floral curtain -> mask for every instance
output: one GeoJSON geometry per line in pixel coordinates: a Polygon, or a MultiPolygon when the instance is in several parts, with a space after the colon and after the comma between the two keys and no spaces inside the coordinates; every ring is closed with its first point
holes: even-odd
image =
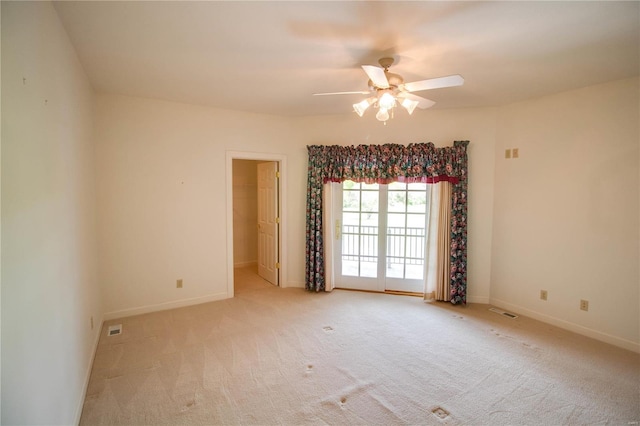
{"type": "Polygon", "coordinates": [[[308,146],[309,161],[308,166],[306,243],[306,289],[310,291],[325,291],[324,247],[322,217],[323,207],[323,184],[329,182],[340,182],[347,180],[369,183],[411,182],[435,183],[442,181],[452,182],[451,213],[451,252],[450,257],[451,295],[450,299],[453,304],[466,303],[467,267],[467,169],[468,165],[467,152],[468,141],[455,141],[452,147],[437,148],[431,143],[411,144],[407,146],[398,144],[343,146],[334,145],[330,146],[316,145],[308,146]]]}

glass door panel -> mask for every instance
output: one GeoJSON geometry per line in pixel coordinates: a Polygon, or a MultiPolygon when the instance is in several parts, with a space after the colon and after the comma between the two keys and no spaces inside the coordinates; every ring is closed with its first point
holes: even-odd
{"type": "Polygon", "coordinates": [[[424,273],[427,184],[408,184],[395,182],[388,185],[367,184],[345,181],[342,185],[341,198],[335,201],[339,209],[338,216],[342,218],[341,225],[341,241],[336,247],[337,287],[364,289],[379,291],[392,290],[415,292],[423,292],[424,273]]]}
{"type": "Polygon", "coordinates": [[[345,181],[342,185],[342,199],[340,204],[342,220],[341,225],[341,243],[338,257],[336,261],[338,276],[338,285],[343,287],[378,291],[380,287],[379,260],[380,243],[379,226],[380,215],[379,210],[380,203],[379,184],[372,185],[345,181]]]}
{"type": "Polygon", "coordinates": [[[422,292],[424,288],[424,279],[426,212],[426,184],[416,183],[408,184],[396,182],[389,184],[387,213],[388,221],[387,226],[386,277],[385,289],[412,292],[422,292]]]}

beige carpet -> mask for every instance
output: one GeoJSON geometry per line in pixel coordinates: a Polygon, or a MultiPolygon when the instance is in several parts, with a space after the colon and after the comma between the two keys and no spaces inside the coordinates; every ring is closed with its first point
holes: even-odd
{"type": "Polygon", "coordinates": [[[426,304],[419,298],[337,290],[329,294],[310,294],[300,289],[279,289],[263,282],[247,268],[236,271],[236,295],[234,299],[107,322],[99,344],[81,419],[81,425],[151,425],[248,424],[277,425],[327,424],[336,425],[455,424],[489,425],[636,424],[640,419],[640,355],[525,318],[509,319],[488,311],[488,305],[457,307],[446,304],[426,304]],[[123,335],[106,337],[106,326],[122,322],[123,335]]]}

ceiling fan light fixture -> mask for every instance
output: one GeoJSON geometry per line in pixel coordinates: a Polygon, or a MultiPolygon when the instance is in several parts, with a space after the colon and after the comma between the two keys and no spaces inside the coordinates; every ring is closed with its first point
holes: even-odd
{"type": "Polygon", "coordinates": [[[381,107],[376,115],[376,117],[379,121],[386,122],[389,118],[389,113],[387,109],[381,107]]]}
{"type": "Polygon", "coordinates": [[[368,77],[369,91],[336,92],[326,93],[315,93],[316,96],[325,95],[368,94],[370,97],[353,105],[354,110],[361,118],[369,108],[377,109],[376,118],[384,124],[394,116],[394,110],[397,105],[401,105],[411,116],[417,106],[424,110],[432,106],[436,103],[429,99],[414,95],[412,92],[458,86],[464,84],[464,79],[459,75],[452,75],[405,83],[401,75],[389,72],[389,67],[394,63],[394,59],[386,56],[378,61],[381,67],[369,65],[360,66],[368,77]]]}
{"type": "Polygon", "coordinates": [[[404,98],[401,103],[402,106],[406,109],[409,114],[410,115],[411,115],[419,103],[417,101],[406,98],[404,98]]]}
{"type": "Polygon", "coordinates": [[[353,104],[354,111],[361,117],[362,117],[366,110],[374,103],[375,99],[376,98],[369,98],[355,104],[353,104]]]}
{"type": "Polygon", "coordinates": [[[388,91],[386,91],[379,96],[378,102],[379,108],[382,109],[388,110],[394,107],[396,102],[395,97],[388,91]]]}

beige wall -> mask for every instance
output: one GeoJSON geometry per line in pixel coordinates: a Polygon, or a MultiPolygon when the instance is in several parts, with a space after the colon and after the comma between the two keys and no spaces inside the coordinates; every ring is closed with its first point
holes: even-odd
{"type": "MultiPolygon", "coordinates": [[[[2,341],[1,337],[2,319],[2,296],[1,298],[2,290],[2,264],[1,257],[2,259],[1,248],[2,244],[0,242],[0,424],[2,421],[2,353],[2,341]]],[[[2,169],[1,164],[2,138],[1,136],[2,132],[2,124],[0,119],[0,188],[2,184],[1,171],[2,169]]],[[[1,80],[2,59],[0,54],[0,82],[1,80]]],[[[2,8],[0,5],[0,23],[2,18],[2,8]]],[[[0,241],[2,240],[1,235],[1,219],[0,222],[0,241]]],[[[0,84],[0,100],[2,96],[1,88],[2,84],[0,84]]],[[[0,193],[0,213],[1,211],[1,197],[1,190],[0,193]]],[[[0,104],[0,117],[2,116],[1,113],[1,101],[0,104]]],[[[2,25],[0,24],[0,34],[2,25]]]]}
{"type": "Polygon", "coordinates": [[[280,117],[227,111],[191,105],[144,99],[99,94],[96,98],[95,130],[98,165],[98,224],[101,284],[105,292],[105,312],[109,318],[218,299],[227,297],[227,254],[225,241],[227,236],[226,199],[226,152],[230,150],[286,154],[291,150],[295,133],[290,120],[280,117]],[[176,288],[176,279],[183,279],[183,289],[176,288]]]}
{"type": "Polygon", "coordinates": [[[77,424],[103,312],[96,273],[95,192],[94,146],[92,136],[92,90],[50,2],[2,2],[2,260],[2,424],[77,424]],[[91,329],[91,316],[96,327],[91,329]]]}
{"type": "Polygon", "coordinates": [[[258,238],[257,225],[258,220],[257,185],[257,166],[258,162],[253,160],[233,160],[233,170],[232,172],[233,180],[233,249],[234,265],[239,266],[255,264],[258,256],[257,251],[258,238]]]}
{"type": "Polygon", "coordinates": [[[630,79],[586,88],[507,106],[500,109],[496,145],[495,197],[491,275],[491,301],[496,304],[634,350],[640,349],[638,243],[639,234],[638,207],[639,178],[638,153],[640,137],[638,127],[639,92],[638,79],[630,79]],[[520,159],[504,160],[504,149],[518,147],[520,159]],[[589,312],[579,310],[579,299],[589,300],[589,312]],[[548,290],[548,302],[540,301],[540,289],[548,290]]]}

